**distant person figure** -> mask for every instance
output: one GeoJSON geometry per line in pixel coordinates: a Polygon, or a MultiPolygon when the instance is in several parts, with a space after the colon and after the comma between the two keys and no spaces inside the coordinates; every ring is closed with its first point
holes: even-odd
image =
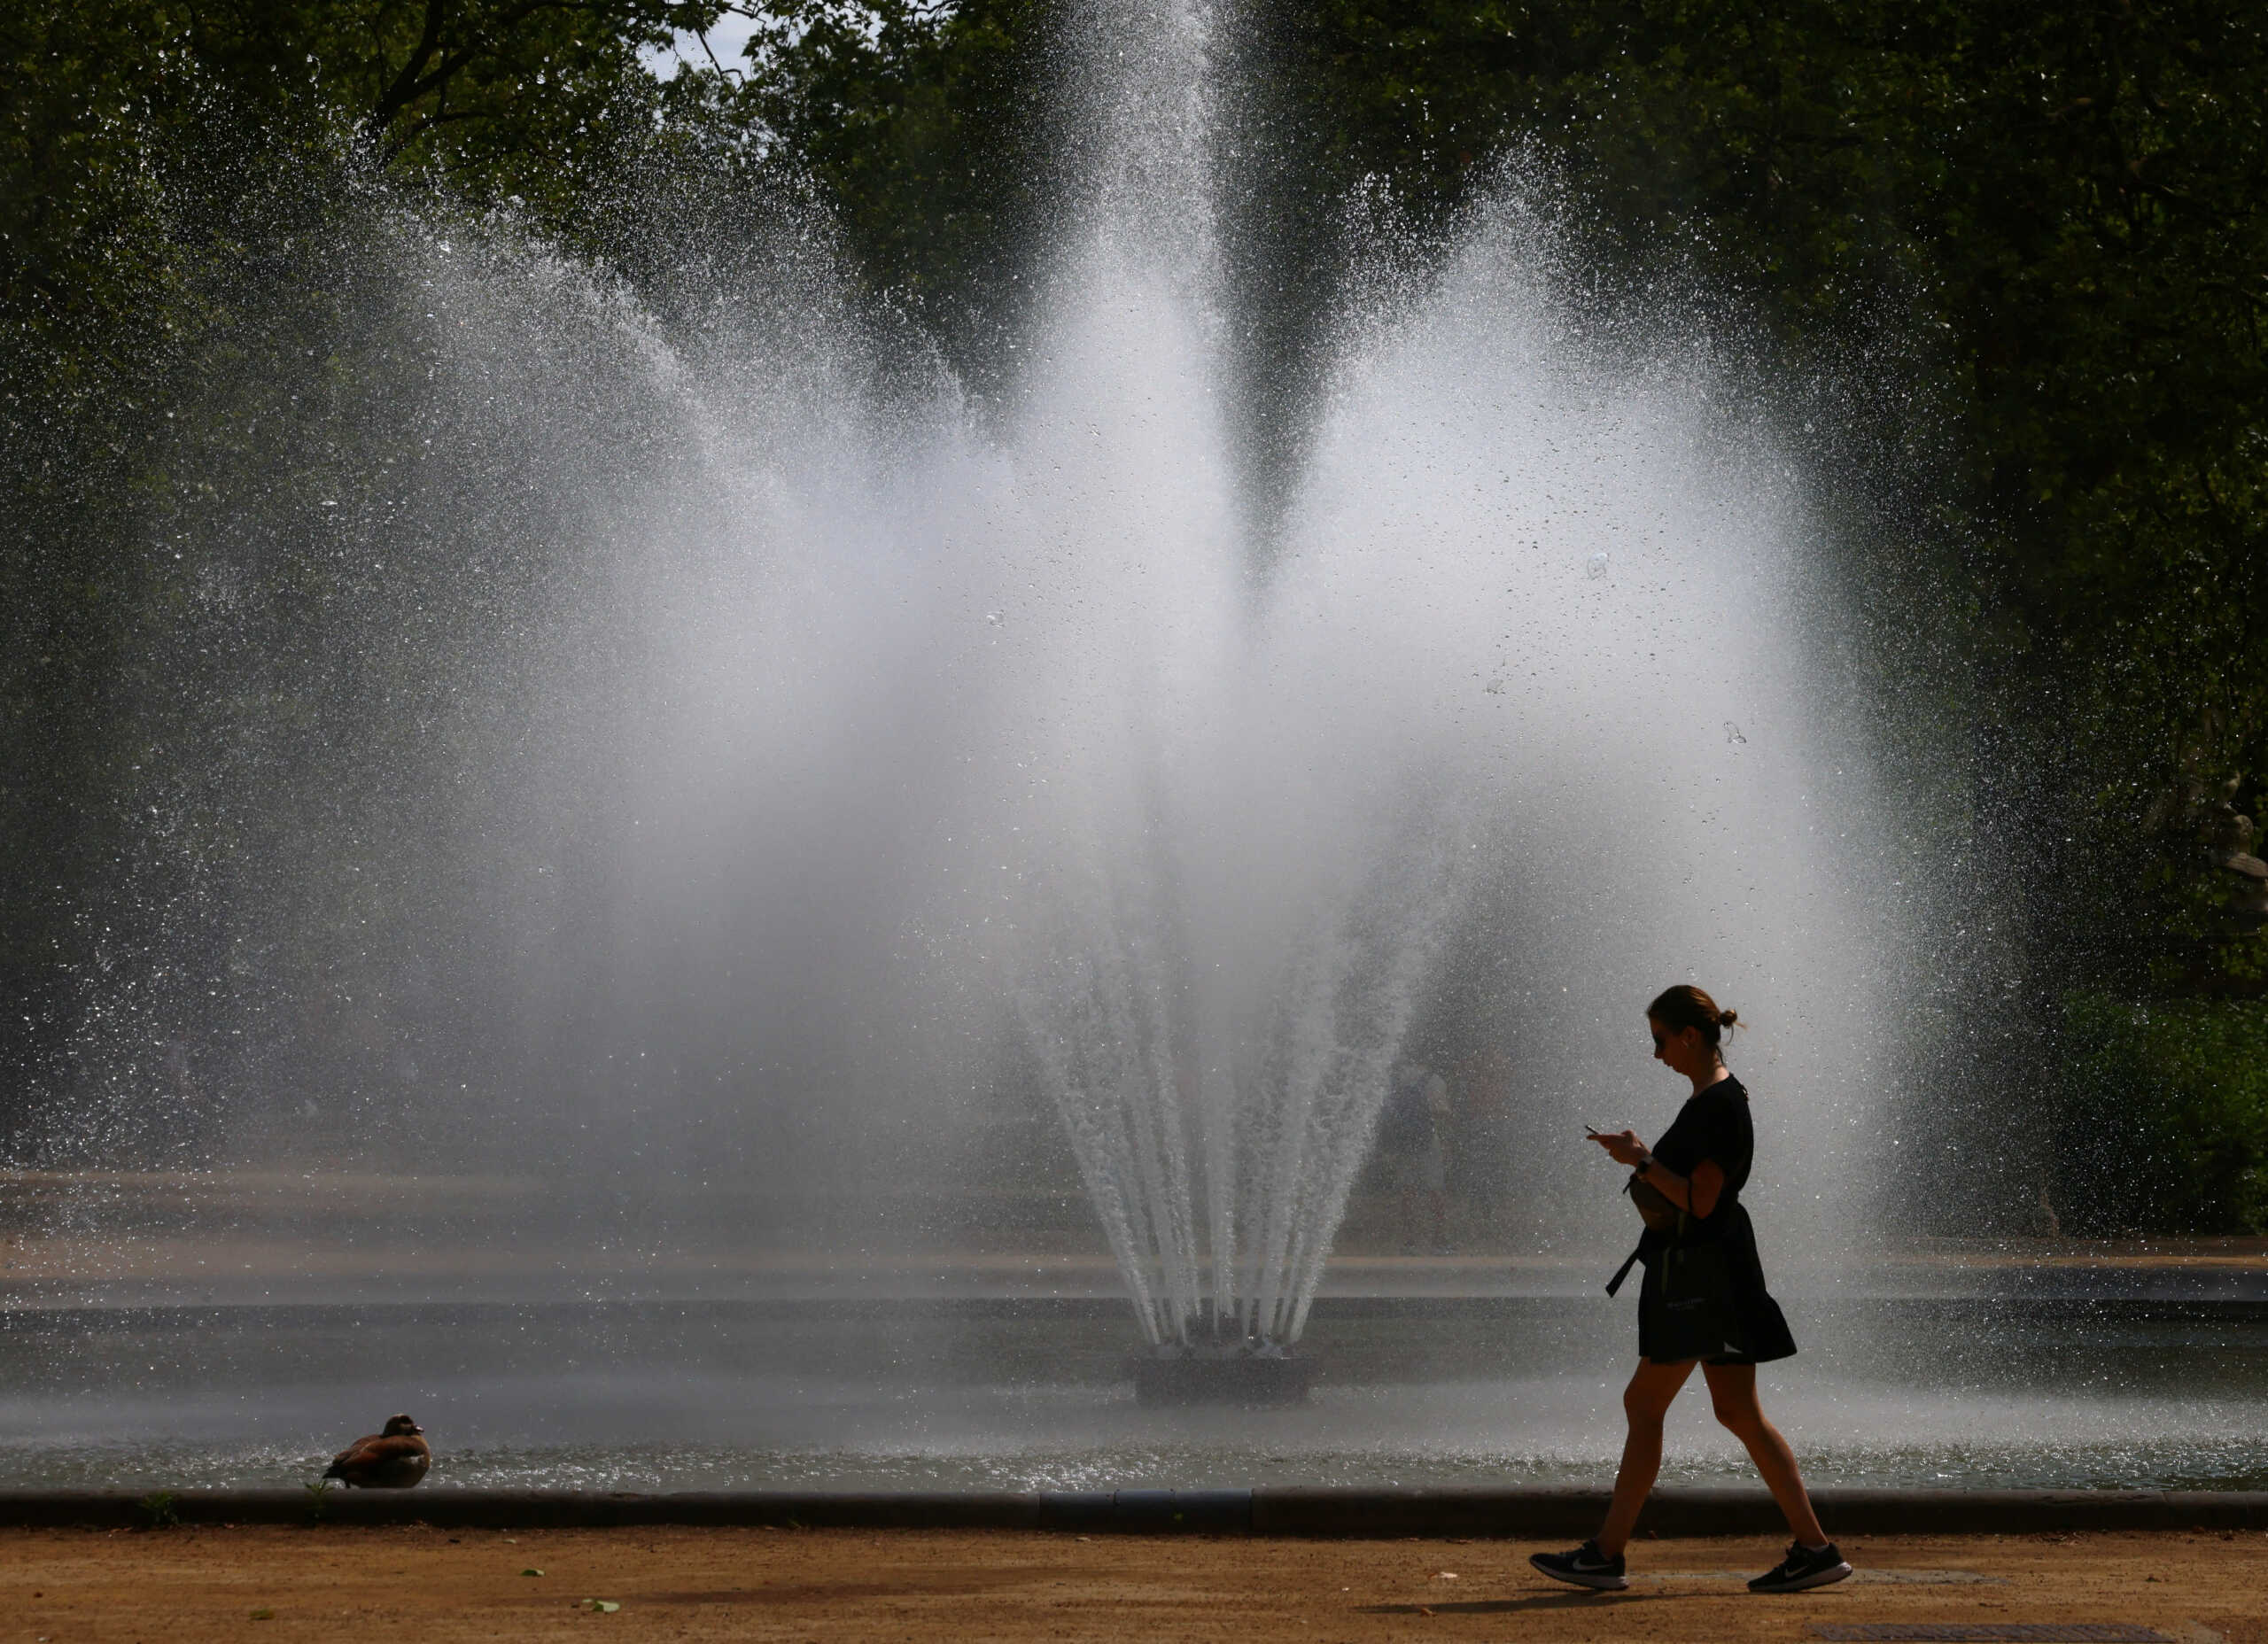
{"type": "Polygon", "coordinates": [[[1424,1066],[1413,1062],[1399,1065],[1379,1126],[1378,1145],[1397,1198],[1402,1248],[1406,1254],[1426,1249],[1441,1254],[1449,1249],[1447,1176],[1443,1136],[1449,1115],[1446,1081],[1424,1066]],[[1430,1237],[1421,1229],[1421,1207],[1430,1237]]]}
{"type": "Polygon", "coordinates": [[[167,1041],[162,1059],[167,1082],[180,1108],[186,1112],[200,1109],[204,1105],[203,1090],[196,1076],[188,1043],[179,1037],[167,1041]]]}
{"type": "Polygon", "coordinates": [[[421,1427],[404,1413],[389,1417],[381,1433],[362,1437],[336,1456],[322,1477],[340,1479],[349,1488],[411,1488],[422,1480],[430,1467],[431,1453],[421,1427]]]}
{"type": "Polygon", "coordinates": [[[1749,1178],[1754,1143],[1747,1092],[1723,1064],[1720,1038],[1736,1020],[1698,988],[1679,985],[1662,993],[1646,1010],[1655,1059],[1689,1080],[1693,1093],[1658,1145],[1650,1151],[1631,1131],[1591,1136],[1617,1162],[1636,1167],[1627,1186],[1649,1224],[1637,1249],[1607,1288],[1614,1294],[1635,1261],[1645,1264],[1640,1299],[1640,1363],[1623,1396],[1629,1428],[1610,1508],[1598,1535],[1569,1553],[1533,1555],[1532,1566],[1554,1579],[1596,1589],[1626,1588],[1624,1551],[1660,1465],[1664,1417],[1698,1361],[1719,1421],[1743,1441],[1796,1537],[1781,1565],[1748,1583],[1754,1593],[1790,1593],[1839,1581],[1852,1572],[1816,1519],[1790,1448],[1758,1405],[1755,1365],[1793,1355],[1797,1349],[1781,1311],[1766,1287],[1751,1222],[1738,1196],[1749,1178]]]}

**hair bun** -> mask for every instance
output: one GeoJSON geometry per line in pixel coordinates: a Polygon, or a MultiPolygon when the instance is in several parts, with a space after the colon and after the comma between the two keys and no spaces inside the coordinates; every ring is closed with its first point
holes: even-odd
{"type": "Polygon", "coordinates": [[[1722,1009],[1718,1013],[1717,1020],[1720,1029],[1730,1029],[1737,1027],[1737,1012],[1732,1009],[1722,1009]]]}
{"type": "Polygon", "coordinates": [[[1646,1009],[1647,1017],[1674,1031],[1689,1029],[1700,1033],[1706,1043],[1713,1047],[1719,1045],[1720,1032],[1736,1025],[1736,1012],[1720,1009],[1713,999],[1696,985],[1679,984],[1665,990],[1646,1009]]]}

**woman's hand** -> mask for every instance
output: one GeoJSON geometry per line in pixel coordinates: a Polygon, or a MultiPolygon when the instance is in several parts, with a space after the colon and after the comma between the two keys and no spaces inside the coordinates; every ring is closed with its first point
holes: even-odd
{"type": "Polygon", "coordinates": [[[1632,1130],[1617,1133],[1593,1132],[1588,1138],[1601,1145],[1618,1163],[1635,1167],[1651,1156],[1647,1149],[1632,1130]]]}

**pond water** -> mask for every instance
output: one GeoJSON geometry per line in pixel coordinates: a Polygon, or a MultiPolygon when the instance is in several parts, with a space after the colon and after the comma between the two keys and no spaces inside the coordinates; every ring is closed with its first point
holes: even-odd
{"type": "MultiPolygon", "coordinates": [[[[1089,1301],[369,1305],[16,1310],[0,1330],[0,1485],[154,1487],[285,1485],[313,1480],[331,1452],[399,1409],[416,1415],[436,1446],[431,1487],[525,1485],[621,1489],[1208,1486],[1271,1484],[1605,1484],[1619,1449],[1619,1391],[1635,1351],[1629,1307],[1593,1299],[1531,1297],[1418,1300],[1325,1299],[1305,1344],[1322,1366],[1311,1404],[1286,1411],[1138,1407],[1120,1368],[1133,1335],[1122,1304],[1089,1301]]],[[[1767,1404],[1818,1485],[2268,1489],[2268,1437],[2256,1418],[2268,1388],[2268,1303],[1974,1299],[1791,1302],[1802,1355],[1761,1370],[1767,1404]]],[[[1697,1383],[1673,1412],[1666,1484],[1736,1483],[1751,1477],[1697,1383]]]]}

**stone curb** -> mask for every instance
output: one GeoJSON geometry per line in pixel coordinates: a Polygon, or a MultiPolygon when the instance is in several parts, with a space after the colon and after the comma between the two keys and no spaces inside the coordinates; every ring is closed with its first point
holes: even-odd
{"type": "MultiPolygon", "coordinates": [[[[163,1528],[179,1524],[423,1524],[436,1528],[555,1529],[661,1525],[1254,1534],[1293,1537],[1487,1537],[1569,1539],[1591,1533],[1606,1507],[1606,1493],[1590,1489],[1269,1487],[1099,1492],[728,1492],[642,1494],[562,1490],[428,1489],[402,1492],[192,1489],[175,1492],[0,1490],[0,1527],[163,1528]]],[[[1909,1533],[1966,1535],[2112,1531],[2268,1530],[2268,1493],[1833,1489],[1814,1493],[1821,1518],[1837,1537],[1909,1533]]],[[[1656,1491],[1641,1519],[1641,1531],[1672,1536],[1778,1535],[1785,1527],[1768,1495],[1759,1490],[1688,1488],[1656,1491]]]]}

